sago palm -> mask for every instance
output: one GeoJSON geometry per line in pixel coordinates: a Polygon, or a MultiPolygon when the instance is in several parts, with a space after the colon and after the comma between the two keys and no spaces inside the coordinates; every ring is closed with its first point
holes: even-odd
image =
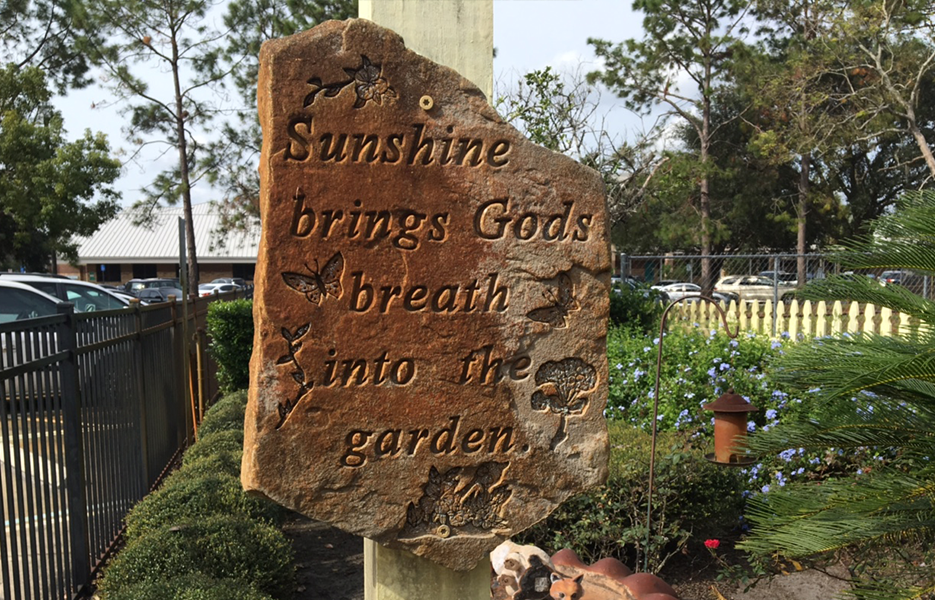
{"type": "MultiPolygon", "coordinates": [[[[757,454],[775,453],[790,448],[855,450],[862,447],[875,448],[893,457],[885,466],[862,475],[784,486],[753,500],[747,513],[753,528],[741,547],[757,555],[792,558],[814,557],[846,551],[852,559],[857,583],[850,593],[864,600],[890,600],[935,597],[935,495],[935,334],[935,303],[900,286],[883,286],[868,277],[833,277],[811,283],[802,294],[809,299],[847,300],[887,307],[911,318],[895,338],[871,334],[831,336],[797,344],[774,366],[779,380],[792,389],[812,390],[807,419],[783,424],[751,437],[750,448],[757,454]]],[[[906,195],[893,213],[877,220],[871,234],[856,241],[839,258],[850,269],[908,269],[923,274],[935,274],[935,193],[925,192],[906,195]]]]}

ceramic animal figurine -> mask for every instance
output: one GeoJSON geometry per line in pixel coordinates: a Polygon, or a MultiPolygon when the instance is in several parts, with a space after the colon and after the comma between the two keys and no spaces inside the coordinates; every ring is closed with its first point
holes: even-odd
{"type": "Polygon", "coordinates": [[[551,578],[550,597],[553,600],[580,600],[583,592],[581,585],[584,574],[581,574],[574,578],[565,578],[554,572],[551,578]]]}

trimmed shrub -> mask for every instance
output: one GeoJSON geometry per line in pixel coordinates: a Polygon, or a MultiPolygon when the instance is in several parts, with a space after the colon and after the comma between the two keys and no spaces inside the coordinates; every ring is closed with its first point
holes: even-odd
{"type": "Polygon", "coordinates": [[[187,450],[183,456],[183,467],[205,458],[224,453],[238,454],[242,452],[244,436],[242,429],[236,430],[220,431],[201,437],[197,443],[187,450]]]}
{"type": "Polygon", "coordinates": [[[206,475],[223,474],[236,478],[240,476],[242,450],[224,450],[205,456],[200,456],[184,461],[182,466],[177,472],[179,477],[193,478],[206,475]]]}
{"type": "Polygon", "coordinates": [[[202,519],[198,518],[181,525],[165,526],[130,542],[114,559],[106,569],[99,585],[99,591],[106,600],[131,597],[125,595],[132,586],[148,584],[158,585],[184,575],[199,573],[218,580],[229,579],[238,580],[277,598],[287,598],[292,591],[293,574],[291,545],[280,530],[270,525],[235,516],[219,515],[202,519]]]}
{"type": "Polygon", "coordinates": [[[139,502],[126,518],[126,540],[132,541],[164,526],[172,526],[213,515],[222,514],[245,517],[259,520],[272,524],[280,524],[284,513],[283,509],[263,498],[248,496],[242,489],[239,479],[225,474],[206,475],[194,478],[187,475],[170,477],[162,487],[139,502]]]}
{"type": "Polygon", "coordinates": [[[107,600],[273,600],[272,597],[239,580],[224,579],[218,580],[206,576],[199,571],[191,574],[160,581],[151,581],[133,585],[110,594],[107,600]]]}
{"type": "Polygon", "coordinates": [[[658,332],[659,323],[664,306],[662,299],[659,293],[646,286],[639,286],[631,287],[627,284],[616,284],[611,288],[609,311],[611,324],[644,333],[658,332]]]}
{"type": "Polygon", "coordinates": [[[209,304],[206,321],[207,332],[210,337],[209,351],[218,365],[218,379],[222,389],[229,391],[247,388],[249,384],[249,363],[253,345],[254,329],[252,310],[253,305],[252,300],[243,299],[230,301],[216,301],[209,304]]]}
{"type": "Polygon", "coordinates": [[[658,437],[653,500],[652,536],[648,550],[646,546],[646,518],[650,444],[650,435],[623,422],[609,422],[611,449],[609,478],[605,485],[591,492],[575,496],[567,501],[547,519],[522,534],[523,543],[534,543],[552,553],[562,548],[571,548],[586,562],[613,556],[632,567],[642,566],[645,554],[649,553],[649,567],[652,572],[658,572],[669,558],[683,550],[691,538],[715,537],[733,529],[738,525],[743,502],[738,473],[709,463],[703,456],[703,451],[692,447],[685,436],[667,432],[658,437]]]}
{"type": "Polygon", "coordinates": [[[243,430],[245,409],[247,402],[247,390],[239,390],[223,397],[210,407],[206,413],[199,429],[199,434],[202,438],[219,431],[243,430]]]}

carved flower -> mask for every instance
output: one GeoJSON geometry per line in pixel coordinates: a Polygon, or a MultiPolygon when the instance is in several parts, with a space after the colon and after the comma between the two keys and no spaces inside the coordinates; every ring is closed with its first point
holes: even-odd
{"type": "Polygon", "coordinates": [[[383,77],[381,68],[372,64],[366,56],[362,56],[362,66],[355,71],[348,70],[348,74],[353,74],[357,99],[354,106],[358,108],[365,105],[367,101],[373,100],[378,105],[382,105],[383,97],[395,97],[395,93],[389,85],[387,79],[383,77]]]}

